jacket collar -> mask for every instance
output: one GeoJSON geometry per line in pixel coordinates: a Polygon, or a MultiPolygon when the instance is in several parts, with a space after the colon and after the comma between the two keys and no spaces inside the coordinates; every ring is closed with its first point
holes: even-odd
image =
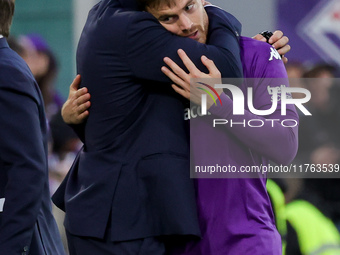
{"type": "Polygon", "coordinates": [[[9,46],[5,37],[1,38],[0,39],[0,48],[8,48],[9,46]]]}

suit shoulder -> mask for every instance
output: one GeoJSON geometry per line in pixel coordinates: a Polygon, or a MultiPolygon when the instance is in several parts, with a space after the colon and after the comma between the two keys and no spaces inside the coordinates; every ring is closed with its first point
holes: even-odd
{"type": "Polygon", "coordinates": [[[7,70],[11,70],[23,73],[24,75],[28,70],[28,76],[32,76],[29,68],[23,58],[19,56],[16,52],[9,48],[4,48],[0,50],[0,57],[1,55],[0,61],[1,59],[0,64],[2,68],[0,71],[2,71],[2,69],[7,70]]]}
{"type": "Polygon", "coordinates": [[[145,12],[132,12],[127,26],[126,33],[126,40],[129,47],[128,51],[130,52],[132,50],[136,47],[148,47],[148,43],[158,40],[162,40],[166,35],[171,33],[165,29],[154,16],[149,13],[145,12]]]}
{"type": "Polygon", "coordinates": [[[102,40],[108,42],[113,42],[118,45],[125,45],[129,40],[131,35],[142,32],[151,28],[155,26],[161,26],[159,23],[150,13],[130,10],[121,8],[115,8],[107,8],[101,16],[99,16],[94,14],[90,15],[84,29],[87,35],[92,34],[96,39],[92,40],[102,40]]]}
{"type": "Polygon", "coordinates": [[[106,11],[100,18],[105,21],[105,25],[108,20],[112,21],[111,22],[111,26],[112,25],[116,26],[118,22],[122,26],[126,25],[129,26],[132,24],[135,24],[141,22],[159,23],[150,13],[143,11],[136,11],[122,8],[118,8],[114,7],[115,8],[110,8],[106,10],[106,11]]]}
{"type": "Polygon", "coordinates": [[[235,34],[238,38],[241,34],[242,28],[242,26],[238,19],[234,16],[228,12],[224,10],[219,7],[213,5],[209,5],[205,7],[205,9],[208,15],[209,19],[213,18],[214,16],[217,17],[223,21],[235,34]]]}
{"type": "Polygon", "coordinates": [[[225,20],[231,24],[238,24],[239,22],[237,18],[235,16],[219,7],[218,6],[210,5],[211,6],[206,6],[205,9],[209,15],[215,15],[223,17],[225,20]]]}
{"type": "Polygon", "coordinates": [[[22,89],[26,91],[34,87],[32,86],[28,86],[29,84],[33,85],[35,82],[34,78],[29,68],[26,63],[17,53],[12,50],[8,48],[0,51],[0,87],[9,87],[15,89],[22,89]]]}
{"type": "Polygon", "coordinates": [[[147,29],[151,26],[156,26],[161,27],[161,26],[157,19],[151,14],[147,12],[140,12],[132,11],[126,14],[129,15],[129,26],[133,25],[135,29],[147,29]]]}

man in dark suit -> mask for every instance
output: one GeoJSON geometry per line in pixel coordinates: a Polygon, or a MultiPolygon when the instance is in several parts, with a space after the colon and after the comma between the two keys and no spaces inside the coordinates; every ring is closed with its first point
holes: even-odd
{"type": "MultiPolygon", "coordinates": [[[[65,180],[53,197],[55,204],[66,211],[65,225],[67,232],[71,254],[164,254],[164,236],[174,235],[191,236],[201,236],[198,225],[193,184],[189,177],[189,156],[188,131],[183,117],[184,107],[183,100],[171,89],[168,78],[159,70],[163,63],[163,57],[168,56],[178,59],[177,49],[181,47],[194,59],[199,60],[202,54],[214,59],[217,66],[223,67],[223,77],[241,77],[242,71],[237,37],[240,32],[239,23],[230,16],[227,25],[222,18],[222,10],[207,10],[210,20],[209,45],[201,44],[189,38],[178,37],[165,30],[153,16],[146,12],[136,12],[136,0],[103,0],[91,10],[78,46],[77,59],[78,73],[82,74],[82,86],[86,86],[91,94],[91,114],[84,125],[77,128],[84,141],[84,146],[65,180]]],[[[193,36],[199,31],[205,31],[208,27],[197,24],[187,36],[193,36]]],[[[206,15],[201,1],[195,0],[200,12],[206,15]]],[[[206,70],[201,62],[200,69],[206,70]]]]}
{"type": "Polygon", "coordinates": [[[14,0],[0,0],[0,121],[1,125],[0,136],[0,254],[9,255],[15,254],[50,255],[60,255],[65,254],[62,245],[57,227],[51,212],[51,204],[48,181],[46,120],[44,110],[44,105],[39,88],[31,72],[25,62],[13,51],[9,47],[6,40],[14,12],[14,0]]]}

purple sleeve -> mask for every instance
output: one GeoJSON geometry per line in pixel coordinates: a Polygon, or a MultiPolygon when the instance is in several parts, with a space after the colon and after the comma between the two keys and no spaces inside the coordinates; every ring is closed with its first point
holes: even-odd
{"type": "MultiPolygon", "coordinates": [[[[232,119],[234,123],[239,123],[246,122],[244,126],[238,124],[234,126],[226,125],[226,128],[245,145],[263,156],[279,164],[288,164],[293,160],[296,154],[298,146],[298,115],[294,105],[287,105],[287,112],[285,116],[281,115],[281,100],[278,101],[278,105],[276,109],[271,115],[265,116],[258,116],[250,112],[246,106],[244,115],[233,115],[233,100],[225,94],[223,92],[221,96],[222,104],[217,106],[213,105],[208,111],[220,118],[228,120],[232,119]],[[250,120],[254,123],[258,121],[251,120],[262,120],[265,124],[261,127],[251,127],[247,124],[250,120]],[[296,126],[294,127],[283,127],[282,122],[286,126],[296,126]]],[[[267,55],[261,55],[258,59],[258,53],[256,58],[247,59],[252,61],[242,64],[254,67],[253,59],[256,59],[256,67],[252,69],[254,77],[263,77],[259,79],[246,79],[245,83],[249,85],[240,85],[245,95],[245,103],[247,99],[246,91],[249,86],[253,87],[254,108],[260,110],[269,109],[272,105],[270,92],[270,88],[279,87],[284,84],[283,81],[288,85],[288,78],[281,78],[286,76],[284,65],[280,59],[276,59],[268,61],[267,55]],[[282,73],[277,71],[282,69],[282,73]]],[[[247,67],[243,70],[247,73],[247,67]]],[[[266,49],[267,47],[261,47],[266,49]]]]}

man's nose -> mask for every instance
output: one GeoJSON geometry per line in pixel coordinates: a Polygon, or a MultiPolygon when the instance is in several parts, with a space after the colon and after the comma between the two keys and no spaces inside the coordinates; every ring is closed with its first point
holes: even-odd
{"type": "Polygon", "coordinates": [[[189,17],[186,15],[181,15],[180,18],[180,27],[182,31],[185,31],[190,30],[193,24],[193,23],[190,18],[191,17],[189,17]]]}

